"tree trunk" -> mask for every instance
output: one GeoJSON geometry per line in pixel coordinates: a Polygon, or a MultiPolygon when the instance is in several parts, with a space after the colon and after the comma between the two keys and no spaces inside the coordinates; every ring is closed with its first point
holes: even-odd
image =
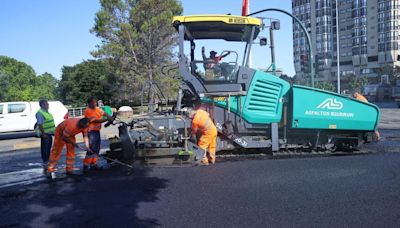
{"type": "Polygon", "coordinates": [[[148,112],[154,112],[156,107],[155,106],[155,96],[153,86],[153,71],[151,67],[149,67],[148,70],[148,79],[150,83],[149,87],[148,102],[148,112]]]}

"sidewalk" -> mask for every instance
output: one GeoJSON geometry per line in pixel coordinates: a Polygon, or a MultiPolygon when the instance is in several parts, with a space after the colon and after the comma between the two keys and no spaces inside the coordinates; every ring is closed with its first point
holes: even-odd
{"type": "MultiPolygon", "coordinates": [[[[3,152],[11,152],[15,151],[32,149],[39,148],[40,146],[40,138],[30,137],[28,138],[20,138],[12,139],[0,140],[0,153],[3,152]]],[[[107,139],[115,136],[118,135],[118,130],[117,126],[111,126],[107,128],[103,128],[101,132],[102,140],[107,140],[107,139]]],[[[79,142],[79,143],[83,142],[82,134],[79,134],[76,138],[77,142],[79,142]]]]}

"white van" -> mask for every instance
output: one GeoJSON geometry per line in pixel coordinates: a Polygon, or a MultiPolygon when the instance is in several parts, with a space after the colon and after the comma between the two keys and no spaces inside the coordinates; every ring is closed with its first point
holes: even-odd
{"type": "MultiPolygon", "coordinates": [[[[0,133],[10,132],[25,131],[33,131],[36,123],[36,118],[35,116],[40,107],[38,102],[5,102],[0,104],[0,133]]],[[[55,122],[56,126],[64,120],[64,116],[66,115],[68,111],[66,107],[59,101],[49,101],[49,112],[53,115],[55,122]]]]}

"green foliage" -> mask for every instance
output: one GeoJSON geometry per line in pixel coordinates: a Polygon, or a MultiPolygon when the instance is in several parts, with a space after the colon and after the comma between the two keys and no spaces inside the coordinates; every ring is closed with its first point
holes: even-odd
{"type": "Polygon", "coordinates": [[[352,76],[348,83],[348,86],[351,92],[354,91],[363,91],[363,87],[367,85],[369,82],[367,77],[360,77],[352,76]]]}
{"type": "MultiPolygon", "coordinates": [[[[384,75],[388,75],[389,76],[389,80],[391,85],[395,85],[397,80],[400,80],[400,67],[398,66],[393,67],[392,65],[383,65],[378,71],[378,75],[380,76],[384,75]]],[[[379,76],[375,83],[380,83],[380,77],[379,76]]]]}
{"type": "Polygon", "coordinates": [[[0,101],[29,101],[38,100],[42,98],[51,99],[56,99],[56,91],[57,82],[55,78],[49,73],[45,73],[42,75],[36,76],[36,74],[32,67],[27,64],[23,62],[18,61],[12,58],[4,56],[0,56],[0,84],[1,88],[0,93],[0,101]]]}
{"type": "Polygon", "coordinates": [[[88,97],[90,96],[94,96],[109,103],[113,100],[113,94],[115,89],[115,76],[103,60],[89,60],[73,66],[64,66],[62,69],[62,76],[59,85],[59,94],[62,101],[67,104],[75,106],[84,106],[88,97]]]}
{"type": "MultiPolygon", "coordinates": [[[[161,71],[161,66],[171,64],[173,57],[173,49],[176,44],[175,34],[176,34],[172,25],[172,16],[182,14],[182,5],[176,0],[100,0],[101,8],[96,14],[95,23],[92,32],[102,40],[102,44],[96,51],[92,52],[93,56],[107,59],[107,63],[110,67],[115,68],[118,97],[114,97],[121,101],[138,102],[141,94],[141,89],[144,83],[149,80],[153,80],[158,83],[164,92],[168,95],[175,95],[178,85],[178,81],[170,78],[163,77],[161,71]]],[[[150,92],[149,101],[153,103],[154,94],[150,92]]]]}
{"type": "Polygon", "coordinates": [[[9,79],[7,75],[2,71],[0,70],[0,101],[6,101],[8,88],[9,86],[9,79]]]}
{"type": "Polygon", "coordinates": [[[315,85],[315,87],[321,89],[333,92],[336,92],[336,88],[332,83],[328,82],[316,82],[315,85]]]}
{"type": "Polygon", "coordinates": [[[286,74],[283,74],[279,77],[282,79],[288,82],[292,85],[295,83],[295,77],[291,77],[286,74]]]}

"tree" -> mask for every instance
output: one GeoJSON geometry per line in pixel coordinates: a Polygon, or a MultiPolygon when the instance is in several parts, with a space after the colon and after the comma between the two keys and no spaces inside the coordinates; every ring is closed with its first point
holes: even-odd
{"type": "MultiPolygon", "coordinates": [[[[168,93],[172,93],[176,91],[178,82],[162,77],[161,66],[171,64],[173,57],[173,49],[176,44],[175,33],[174,29],[171,24],[173,16],[182,14],[182,5],[176,0],[100,0],[101,8],[96,14],[95,23],[92,32],[102,39],[102,43],[96,51],[92,52],[93,56],[107,59],[107,63],[116,70],[119,98],[121,100],[137,101],[140,95],[142,85],[147,81],[154,81],[158,83],[162,89],[168,93]]],[[[149,103],[154,103],[154,95],[152,91],[149,95],[149,103]]]]}
{"type": "Polygon", "coordinates": [[[7,92],[9,85],[9,79],[7,75],[4,72],[0,71],[0,101],[6,101],[7,96],[7,92]]]}
{"type": "Polygon", "coordinates": [[[349,89],[351,91],[363,91],[364,85],[365,87],[368,83],[368,78],[364,76],[359,77],[355,76],[353,78],[352,76],[348,83],[349,89]]]}
{"type": "Polygon", "coordinates": [[[64,66],[62,69],[62,75],[58,90],[61,100],[67,104],[77,106],[81,106],[85,105],[86,101],[89,96],[94,96],[107,102],[113,101],[115,77],[111,70],[108,67],[103,60],[88,60],[73,66],[64,66]]]}
{"type": "Polygon", "coordinates": [[[40,76],[36,76],[36,74],[32,67],[25,63],[9,57],[4,56],[0,56],[0,83],[1,87],[0,98],[3,101],[28,101],[37,100],[41,98],[54,99],[57,82],[51,74],[47,73],[40,76]]]}
{"type": "MultiPolygon", "coordinates": [[[[399,66],[385,65],[378,70],[378,76],[387,75],[389,76],[389,80],[391,85],[395,85],[397,80],[400,80],[400,68],[399,66]]],[[[380,83],[380,77],[379,77],[377,81],[377,83],[380,83]]]]}
{"type": "Polygon", "coordinates": [[[290,84],[294,84],[295,82],[295,77],[291,77],[286,74],[283,74],[279,77],[282,79],[290,83],[290,84]]]}
{"type": "Polygon", "coordinates": [[[57,93],[58,80],[54,78],[51,74],[47,72],[43,74],[36,77],[35,83],[35,87],[34,96],[40,98],[45,98],[49,100],[54,100],[58,98],[57,93]]]}
{"type": "Polygon", "coordinates": [[[328,82],[316,82],[315,85],[315,87],[321,89],[333,92],[336,92],[336,88],[332,83],[328,82]]]}

